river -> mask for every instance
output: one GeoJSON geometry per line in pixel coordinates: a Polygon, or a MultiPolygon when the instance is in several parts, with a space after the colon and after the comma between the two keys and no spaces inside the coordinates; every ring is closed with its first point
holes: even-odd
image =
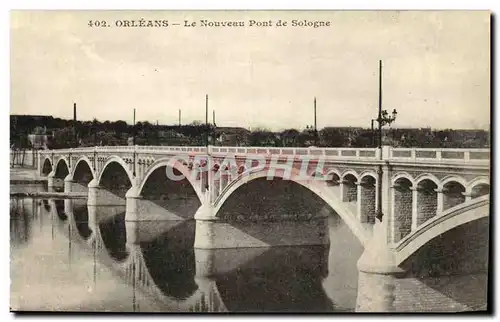
{"type": "MultiPolygon", "coordinates": [[[[214,312],[219,311],[242,312],[355,312],[359,274],[355,265],[364,249],[338,216],[330,216],[329,221],[330,246],[231,249],[214,251],[193,249],[195,222],[190,220],[174,225],[163,223],[143,223],[141,242],[136,245],[126,245],[126,230],[123,207],[89,209],[84,200],[50,200],[19,198],[10,200],[11,288],[11,310],[145,312],[214,312]],[[217,265],[217,275],[203,276],[204,265],[217,265]],[[99,211],[99,223],[89,223],[89,211],[99,211]]],[[[398,281],[395,289],[397,306],[402,311],[447,311],[480,310],[486,307],[487,273],[422,278],[410,275],[398,281]]],[[[27,186],[27,190],[44,190],[43,186],[27,186]]]]}

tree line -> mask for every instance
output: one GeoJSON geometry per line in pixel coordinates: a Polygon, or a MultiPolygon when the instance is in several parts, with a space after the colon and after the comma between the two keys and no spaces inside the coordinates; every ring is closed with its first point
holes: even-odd
{"type": "MultiPolygon", "coordinates": [[[[327,147],[374,147],[378,145],[378,134],[370,129],[357,127],[326,127],[316,131],[310,127],[300,130],[291,128],[280,131],[274,131],[264,128],[254,128],[250,130],[239,128],[218,128],[212,124],[207,125],[199,121],[184,125],[158,125],[146,121],[137,123],[133,126],[121,120],[101,122],[95,119],[91,121],[80,121],[68,120],[46,116],[41,117],[33,116],[11,116],[10,138],[12,147],[19,148],[31,148],[33,139],[29,140],[29,134],[47,138],[43,145],[51,149],[101,145],[105,146],[134,144],[141,145],[185,145],[198,146],[208,144],[215,145],[263,146],[288,147],[306,147],[310,146],[327,147]],[[230,140],[220,141],[225,130],[231,133],[230,140]]],[[[383,132],[383,139],[382,143],[398,147],[449,148],[482,148],[489,147],[490,135],[489,131],[481,130],[449,129],[439,130],[428,128],[385,128],[383,132]]]]}

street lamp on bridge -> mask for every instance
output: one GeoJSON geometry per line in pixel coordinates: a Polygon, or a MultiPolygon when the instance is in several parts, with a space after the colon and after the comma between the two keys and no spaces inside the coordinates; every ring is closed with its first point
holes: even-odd
{"type": "MultiPolygon", "coordinates": [[[[378,126],[378,146],[380,159],[382,160],[382,130],[383,126],[392,124],[396,120],[397,112],[395,108],[392,112],[392,117],[386,110],[382,110],[382,62],[380,59],[379,64],[379,93],[378,116],[376,119],[372,119],[372,131],[373,129],[373,122],[377,120],[378,126]]],[[[378,176],[377,183],[377,194],[378,192],[376,215],[375,217],[381,222],[383,217],[382,206],[382,179],[383,173],[382,164],[380,164],[377,172],[378,176]]]]}

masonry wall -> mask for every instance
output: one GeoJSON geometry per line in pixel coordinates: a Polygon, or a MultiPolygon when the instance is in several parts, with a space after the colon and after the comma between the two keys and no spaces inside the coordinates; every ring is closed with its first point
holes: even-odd
{"type": "Polygon", "coordinates": [[[458,192],[459,193],[455,192],[451,193],[444,193],[443,200],[443,210],[445,210],[451,208],[464,202],[465,202],[465,196],[458,192]]]}
{"type": "Polygon", "coordinates": [[[350,202],[357,201],[357,186],[354,184],[350,184],[344,183],[344,188],[346,192],[346,200],[344,201],[350,202]]]}
{"type": "Polygon", "coordinates": [[[361,202],[361,221],[365,223],[374,223],[375,219],[375,215],[376,191],[375,186],[361,186],[361,200],[358,202],[361,202]]]}
{"type": "Polygon", "coordinates": [[[437,193],[432,191],[427,191],[418,191],[417,204],[417,226],[423,223],[436,215],[437,205],[437,193]]]}
{"type": "Polygon", "coordinates": [[[411,232],[412,210],[412,191],[408,189],[400,188],[395,188],[394,195],[394,239],[395,242],[399,241],[411,232]]]}

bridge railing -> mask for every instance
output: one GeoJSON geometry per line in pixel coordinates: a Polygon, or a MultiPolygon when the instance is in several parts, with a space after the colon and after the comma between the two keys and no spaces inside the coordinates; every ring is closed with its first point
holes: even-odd
{"type": "Polygon", "coordinates": [[[209,152],[215,154],[219,154],[266,155],[268,156],[277,155],[283,156],[294,155],[322,156],[328,159],[329,158],[370,159],[375,159],[379,158],[378,149],[374,148],[318,148],[314,147],[304,148],[299,147],[295,148],[265,147],[209,147],[209,152]]]}
{"type": "MultiPolygon", "coordinates": [[[[208,146],[208,153],[216,155],[232,154],[236,155],[297,156],[310,156],[323,157],[327,159],[368,160],[376,160],[380,159],[380,150],[376,148],[326,148],[310,147],[306,148],[302,147],[232,147],[208,146]]],[[[440,149],[418,148],[393,148],[388,146],[383,148],[383,158],[388,161],[409,162],[417,162],[421,161],[428,162],[466,162],[482,164],[488,163],[490,159],[490,149],[440,149]]],[[[188,153],[207,153],[207,147],[199,146],[139,146],[108,146],[88,147],[71,149],[51,150],[43,150],[39,152],[42,154],[50,154],[55,151],[59,154],[79,153],[103,153],[124,152],[153,153],[157,154],[188,153]]]]}
{"type": "Polygon", "coordinates": [[[488,162],[490,159],[490,149],[440,149],[418,148],[391,148],[389,151],[389,160],[416,161],[457,161],[472,162],[476,161],[481,162],[488,162]]]}

